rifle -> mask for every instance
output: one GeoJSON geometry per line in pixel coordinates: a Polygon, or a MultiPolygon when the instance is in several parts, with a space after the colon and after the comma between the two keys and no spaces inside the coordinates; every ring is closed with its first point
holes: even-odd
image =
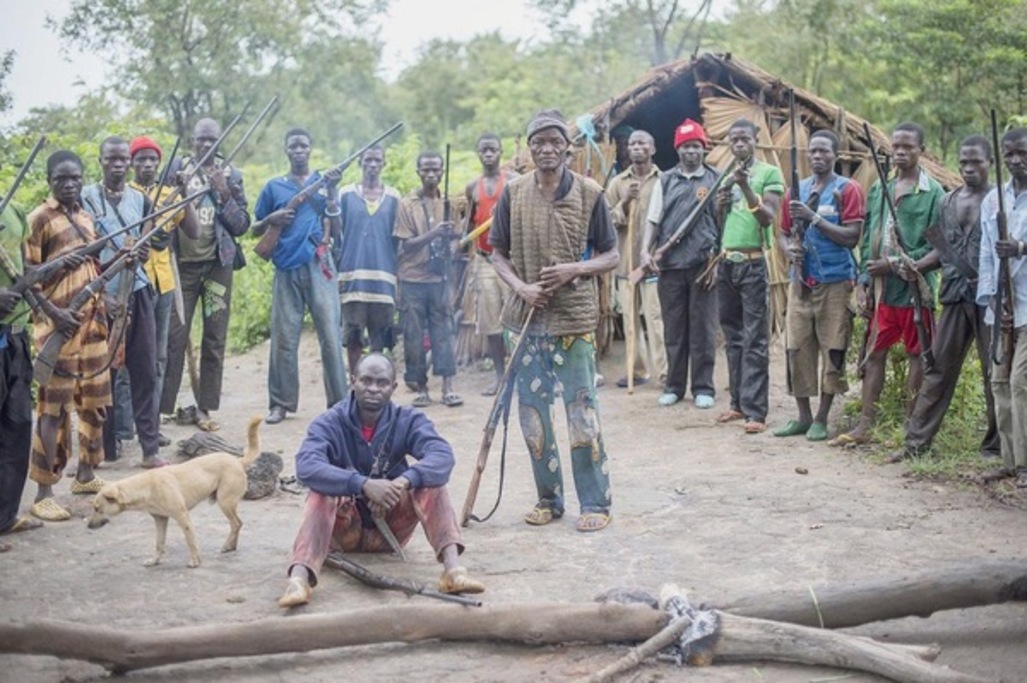
{"type": "MultiPolygon", "coordinates": [[[[678,228],[664,244],[654,250],[651,254],[651,263],[656,264],[689,232],[711,201],[713,201],[718,190],[726,178],[734,173],[736,166],[740,163],[738,158],[732,156],[730,163],[717,177],[707,193],[693,209],[678,228]]],[[[648,271],[641,266],[631,271],[629,275],[629,280],[636,284],[644,278],[648,271]]]]}
{"type": "MultiPolygon", "coordinates": [[[[800,180],[798,168],[797,119],[794,89],[789,89],[790,130],[791,140],[790,156],[791,172],[790,200],[801,201],[800,190],[800,180]]],[[[806,229],[810,226],[807,222],[792,215],[791,239],[795,246],[803,247],[806,229]]],[[[796,279],[803,287],[802,292],[806,293],[808,289],[803,275],[803,263],[800,262],[792,266],[796,279]]],[[[819,203],[819,193],[811,192],[805,204],[815,210],[819,203]]]]}
{"type": "MultiPolygon", "coordinates": [[[[999,260],[998,280],[993,302],[994,325],[992,339],[992,358],[995,365],[1006,365],[1012,357],[1014,345],[1014,334],[1012,329],[1004,329],[1003,321],[1005,317],[1013,317],[1015,308],[1013,284],[1008,258],[1002,256],[999,260]]],[[[998,208],[996,216],[998,239],[1006,241],[1010,239],[1005,206],[1004,189],[1002,181],[1001,160],[996,111],[992,108],[991,115],[992,141],[995,152],[996,177],[998,208]]]]}
{"type": "MultiPolygon", "coordinates": [[[[887,176],[877,154],[877,149],[874,143],[868,122],[864,122],[863,127],[881,186],[883,200],[888,209],[893,227],[895,240],[903,258],[909,262],[908,251],[901,232],[897,211],[892,198],[888,190],[887,176]]],[[[925,372],[931,370],[934,365],[933,351],[930,346],[930,334],[923,316],[924,304],[919,281],[907,282],[911,296],[913,307],[913,320],[915,325],[925,372]]],[[[906,265],[912,269],[912,263],[906,265]]],[[[914,274],[918,275],[914,268],[914,274]]]]}
{"type": "MultiPolygon", "coordinates": [[[[451,145],[447,142],[445,152],[444,168],[443,201],[443,223],[447,223],[451,221],[451,214],[452,210],[451,203],[449,196],[450,164],[450,159],[451,145]]],[[[448,234],[443,238],[443,281],[445,290],[445,286],[448,282],[452,265],[452,246],[448,238],[448,234]]]]}
{"type": "MultiPolygon", "coordinates": [[[[24,295],[33,311],[39,311],[41,304],[36,293],[30,290],[26,286],[18,288],[18,280],[23,277],[23,273],[19,273],[11,256],[0,246],[0,266],[12,281],[10,289],[24,295]]],[[[40,136],[15,178],[11,186],[0,203],[0,232],[6,227],[1,220],[4,212],[10,204],[16,192],[34,161],[36,157],[46,143],[46,136],[40,136]]]]}
{"type": "MultiPolygon", "coordinates": [[[[12,288],[22,292],[37,284],[46,280],[59,271],[65,268],[67,262],[72,256],[95,257],[101,253],[107,243],[115,237],[122,235],[139,226],[159,216],[179,209],[204,194],[205,190],[190,195],[175,203],[154,211],[141,219],[118,230],[98,238],[89,244],[74,249],[46,263],[40,265],[20,276],[12,288]]],[[[166,225],[168,221],[162,221],[161,226],[166,225]]]]}
{"type": "Polygon", "coordinates": [[[222,163],[227,164],[231,162],[255,131],[257,127],[274,107],[276,115],[278,110],[275,106],[278,102],[279,98],[275,94],[271,99],[255,120],[253,122],[233,149],[224,159],[222,163]]]}
{"type": "Polygon", "coordinates": [[[482,606],[482,602],[474,598],[456,594],[443,593],[416,581],[372,573],[364,567],[348,559],[340,552],[333,552],[328,555],[325,561],[325,565],[342,571],[365,584],[378,589],[401,591],[411,596],[419,595],[464,605],[478,607],[482,606]]]}
{"type": "Polygon", "coordinates": [[[34,161],[34,160],[47,141],[46,136],[40,136],[30,153],[27,159],[21,167],[12,184],[8,191],[0,202],[0,217],[13,199],[14,195],[34,161]]]}
{"type": "Polygon", "coordinates": [[[486,522],[497,510],[501,500],[505,469],[506,433],[514,386],[514,382],[524,351],[528,330],[536,310],[533,306],[529,311],[521,330],[519,339],[510,355],[502,380],[500,389],[495,395],[479,448],[475,468],[461,512],[461,526],[468,526],[469,521],[486,522]],[[473,515],[473,508],[496,430],[501,419],[504,425],[504,437],[499,484],[499,491],[496,502],[491,511],[483,518],[473,515]]]}
{"type": "MultiPolygon", "coordinates": [[[[304,188],[292,198],[284,208],[294,211],[318,191],[326,184],[325,175],[336,170],[341,174],[368,149],[374,146],[401,128],[403,123],[399,122],[363,146],[339,164],[323,172],[318,180],[304,188]]],[[[283,230],[285,225],[269,225],[254,249],[255,253],[264,260],[270,260],[283,230]]],[[[252,227],[256,229],[262,225],[263,221],[252,227]]]]}
{"type": "MultiPolygon", "coordinates": [[[[131,247],[111,261],[100,275],[76,293],[66,308],[77,312],[102,291],[111,280],[132,263],[141,246],[153,238],[172,218],[168,217],[141,236],[131,247]]],[[[52,377],[62,348],[69,338],[55,330],[38,352],[33,367],[33,378],[41,385],[47,385],[52,377]]]]}

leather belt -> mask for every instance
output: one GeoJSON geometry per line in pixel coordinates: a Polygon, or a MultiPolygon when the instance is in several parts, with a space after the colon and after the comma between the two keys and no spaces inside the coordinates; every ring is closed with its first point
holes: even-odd
{"type": "Polygon", "coordinates": [[[763,259],[764,255],[762,250],[725,250],[723,253],[723,259],[731,263],[738,264],[759,259],[763,259]]]}

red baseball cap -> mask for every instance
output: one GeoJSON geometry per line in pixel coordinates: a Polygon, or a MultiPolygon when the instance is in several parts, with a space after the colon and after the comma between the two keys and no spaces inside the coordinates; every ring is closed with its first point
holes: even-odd
{"type": "Polygon", "coordinates": [[[704,129],[699,123],[687,117],[682,123],[675,128],[674,141],[674,149],[678,148],[683,144],[690,141],[698,141],[702,144],[704,148],[709,149],[709,144],[704,129]]]}

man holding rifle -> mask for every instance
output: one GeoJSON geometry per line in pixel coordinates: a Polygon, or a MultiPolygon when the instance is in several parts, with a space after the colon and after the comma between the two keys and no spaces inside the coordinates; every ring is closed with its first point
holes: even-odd
{"type": "MultiPolygon", "coordinates": [[[[154,237],[151,241],[151,253],[144,265],[146,274],[155,289],[156,299],[155,308],[157,376],[155,392],[158,405],[161,398],[167,365],[167,351],[171,317],[177,299],[179,303],[177,315],[182,316],[181,303],[182,299],[172,260],[174,256],[171,245],[173,231],[179,227],[187,237],[194,239],[198,237],[200,228],[194,207],[190,202],[181,211],[177,211],[163,229],[166,234],[154,237]]],[[[145,194],[151,202],[161,208],[167,200],[182,196],[172,178],[164,177],[164,185],[160,183],[157,174],[164,154],[156,141],[146,136],[137,136],[129,145],[134,178],[129,185],[145,194]]],[[[162,446],[170,445],[170,439],[160,435],[159,439],[162,446]]],[[[119,401],[119,388],[115,387],[115,400],[119,401]]]]}
{"type": "Polygon", "coordinates": [[[463,399],[453,390],[453,378],[456,373],[452,320],[446,269],[451,259],[452,241],[459,237],[451,221],[444,220],[448,198],[443,196],[439,187],[446,169],[442,155],[428,150],[419,155],[416,164],[422,186],[402,199],[393,235],[399,243],[397,261],[405,366],[404,381],[417,390],[414,407],[426,407],[432,403],[428,389],[427,351],[422,343],[426,330],[431,344],[433,374],[442,377],[442,403],[450,408],[463,405],[463,399]]]}
{"type": "Polygon", "coordinates": [[[253,226],[253,234],[260,238],[270,226],[280,228],[281,232],[271,258],[275,268],[271,309],[271,336],[268,385],[269,391],[269,413],[264,422],[277,425],[290,412],[297,411],[299,397],[298,352],[305,308],[310,311],[319,342],[327,407],[331,407],[346,395],[347,385],[340,335],[340,311],[335,268],[330,252],[330,236],[340,230],[340,214],[336,186],[343,170],[335,166],[324,174],[311,171],[309,165],[312,141],[306,129],[294,128],[285,134],[285,152],[290,164],[290,174],[268,181],[255,204],[254,214],[259,222],[253,226]],[[296,199],[304,190],[319,183],[323,186],[301,202],[296,199]]]}
{"type": "MultiPolygon", "coordinates": [[[[43,315],[37,315],[34,321],[35,347],[40,350],[53,334],[61,335],[65,340],[55,363],[55,373],[51,380],[38,388],[37,421],[33,435],[29,477],[39,485],[31,511],[34,516],[47,521],[70,520],[70,512],[55,501],[52,487],[59,482],[73,451],[72,409],[77,413],[78,451],[79,464],[71,491],[88,493],[96,488],[94,467],[103,461],[103,427],[111,402],[110,374],[104,366],[108,359],[108,323],[102,296],[96,296],[80,310],[72,311],[67,307],[76,294],[101,275],[96,261],[77,255],[68,258],[66,270],[41,283],[43,315]]],[[[54,152],[47,160],[47,177],[52,195],[28,216],[30,235],[25,248],[26,266],[38,266],[96,241],[92,217],[81,206],[83,164],[78,156],[68,150],[54,152]]]]}
{"type": "MultiPolygon", "coordinates": [[[[628,358],[628,365],[632,375],[632,385],[643,385],[655,376],[663,382],[667,373],[667,358],[664,343],[664,331],[655,273],[648,273],[634,285],[628,276],[640,265],[644,233],[652,196],[660,179],[659,170],[652,161],[656,151],[653,135],[643,130],[633,130],[626,144],[631,165],[612,179],[606,191],[606,196],[618,234],[620,261],[614,277],[615,298],[624,322],[625,338],[633,332],[633,337],[626,347],[633,356],[628,358]],[[645,330],[641,324],[645,317],[645,330]]],[[[628,387],[628,376],[617,381],[618,387],[628,387]]]]}
{"type": "MultiPolygon", "coordinates": [[[[107,295],[108,313],[112,319],[111,330],[122,329],[122,339],[110,338],[112,361],[110,368],[112,388],[117,386],[119,376],[128,373],[131,395],[131,410],[143,455],[142,466],[150,469],[168,464],[159,454],[159,408],[155,391],[157,378],[155,292],[142,267],[150,253],[149,242],[140,247],[137,262],[111,279],[107,295]],[[114,352],[113,346],[123,344],[123,353],[114,352]],[[118,318],[122,318],[120,326],[113,323],[118,318]]],[[[109,137],[101,143],[99,159],[103,175],[102,182],[87,186],[82,193],[82,204],[91,215],[99,237],[103,237],[137,222],[151,212],[151,202],[142,192],[126,185],[130,162],[130,144],[121,137],[109,137]]],[[[121,409],[115,400],[103,430],[105,460],[114,461],[120,457],[120,445],[117,432],[121,409]]],[[[140,226],[127,234],[112,238],[101,253],[101,261],[111,262],[121,249],[128,247],[152,226],[140,226]]],[[[94,479],[94,488],[84,492],[97,493],[103,483],[94,479]]]]}
{"type": "Polygon", "coordinates": [[[728,132],[728,144],[739,165],[727,183],[718,190],[717,207],[724,215],[721,261],[717,286],[720,322],[725,336],[731,399],[730,408],[717,417],[721,424],[743,419],[745,434],[759,434],[765,430],[769,398],[768,304],[769,290],[768,270],[764,250],[770,246],[771,228],[786,188],[780,168],[755,159],[758,127],[747,119],[739,119],[732,124],[728,132]]]}
{"type": "Polygon", "coordinates": [[[686,118],[674,131],[674,144],[680,163],[660,175],[652,190],[647,211],[638,265],[645,270],[658,273],[657,285],[668,367],[663,393],[658,400],[659,406],[670,406],[683,399],[690,384],[693,400],[697,408],[708,409],[713,407],[715,394],[714,373],[716,350],[716,319],[717,301],[712,279],[699,282],[709,258],[719,252],[720,236],[714,203],[708,200],[689,226],[683,224],[714,189],[718,173],[704,163],[709,143],[701,124],[686,118]],[[653,250],[666,249],[661,260],[653,262],[653,250]],[[678,240],[667,249],[668,244],[674,236],[678,240]]]}
{"type": "Polygon", "coordinates": [[[831,130],[820,130],[810,136],[808,154],[813,175],[790,189],[783,207],[781,225],[781,245],[793,264],[786,320],[789,387],[798,407],[798,416],[773,432],[778,437],[805,435],[809,441],[822,441],[828,438],[827,422],[833,398],[849,389],[844,376],[846,354],[851,336],[852,319],[849,306],[857,273],[852,250],[859,242],[865,211],[865,198],[858,184],[834,172],[840,139],[831,130]],[[819,394],[820,400],[816,416],[812,413],[811,398],[819,394]],[[801,241],[794,238],[796,233],[802,234],[801,241]]]}
{"type": "Polygon", "coordinates": [[[861,245],[861,273],[856,295],[861,308],[868,313],[868,338],[862,392],[862,414],[856,427],[829,442],[833,447],[869,443],[876,416],[876,405],[884,386],[888,349],[902,341],[909,357],[907,414],[913,406],[924,376],[924,365],[921,355],[929,352],[933,321],[933,274],[923,275],[932,268],[931,247],[925,235],[928,228],[938,224],[944,189],[919,166],[919,159],[924,150],[922,128],[914,123],[902,123],[895,127],[891,137],[892,154],[896,175],[885,186],[880,179],[871,188],[867,202],[867,221],[861,245]],[[891,218],[890,202],[894,207],[898,224],[891,218]]]}
{"type": "Polygon", "coordinates": [[[200,235],[194,239],[184,234],[174,234],[175,256],[179,269],[185,321],[172,316],[168,346],[168,364],[159,412],[166,414],[174,412],[182,377],[187,345],[195,309],[200,302],[202,313],[202,337],[199,368],[199,387],[194,387],[196,402],[196,425],[206,431],[215,431],[220,427],[209,415],[220,407],[225,352],[230,312],[233,270],[237,263],[237,245],[233,238],[241,237],[250,226],[242,175],[237,169],[221,165],[214,154],[207,154],[221,137],[221,126],[213,119],[202,119],[195,124],[192,137],[193,159],[173,160],[169,173],[190,172],[198,161],[206,157],[206,161],[189,180],[187,187],[189,194],[204,189],[208,192],[194,203],[200,225],[200,235]]]}
{"type": "MultiPolygon", "coordinates": [[[[15,268],[12,274],[0,268],[0,535],[30,530],[41,526],[40,522],[28,516],[19,516],[19,507],[28,472],[32,435],[32,368],[28,328],[30,309],[25,297],[13,287],[18,276],[24,273],[22,250],[27,231],[24,215],[14,205],[8,205],[0,215],[0,248],[15,268]]],[[[10,549],[10,545],[0,542],[0,553],[10,549]]]]}
{"type": "MultiPolygon", "coordinates": [[[[498,276],[491,262],[492,247],[489,241],[489,231],[486,230],[475,239],[467,278],[473,289],[476,334],[486,337],[487,352],[493,363],[494,381],[481,393],[486,396],[495,396],[500,390],[505,368],[506,351],[501,315],[504,302],[510,295],[509,289],[498,276]]],[[[467,184],[465,192],[468,208],[467,215],[467,233],[471,232],[491,220],[493,209],[507,183],[519,174],[513,171],[501,168],[502,147],[500,137],[494,133],[484,133],[477,139],[476,150],[482,169],[482,175],[467,184]]]]}
{"type": "Polygon", "coordinates": [[[992,478],[1017,477],[1017,487],[1027,487],[1027,128],[1015,128],[1005,133],[1001,142],[1002,159],[1011,175],[1009,182],[996,188],[985,199],[981,208],[981,247],[977,304],[989,306],[985,319],[995,334],[1010,337],[1011,344],[999,344],[1002,362],[993,368],[992,385],[1004,467],[990,474],[992,478]],[[1007,302],[997,316],[991,307],[1001,287],[1007,302]],[[1006,268],[999,268],[1002,260],[1006,261],[1006,268]],[[1003,201],[999,204],[999,191],[1003,201]]]}
{"type": "Polygon", "coordinates": [[[989,166],[993,157],[991,144],[982,135],[973,135],[963,140],[958,149],[958,162],[963,185],[946,194],[942,200],[939,225],[927,235],[935,250],[932,259],[942,268],[939,298],[942,308],[932,346],[935,358],[935,370],[926,373],[921,389],[906,425],[904,447],[889,458],[896,461],[926,453],[939,430],[954,395],[967,353],[975,341],[982,371],[988,428],[980,448],[983,454],[998,457],[1000,449],[990,378],[991,372],[990,336],[985,321],[985,308],[976,303],[980,241],[981,203],[992,188],[989,182],[989,166]]]}
{"type": "Polygon", "coordinates": [[[565,168],[570,139],[568,124],[557,109],[540,110],[528,125],[526,137],[536,170],[508,182],[496,206],[490,237],[496,271],[517,295],[506,302],[503,315],[504,327],[528,336],[516,373],[519,418],[534,472],[538,501],[525,518],[526,523],[539,526],[548,524],[564,515],[564,484],[552,417],[556,382],[562,383],[570,437],[572,474],[581,510],[576,526],[581,533],[603,530],[610,522],[611,494],[608,463],[600,423],[595,385],[595,332],[599,316],[597,276],[614,269],[619,261],[616,236],[601,186],[565,168]]]}

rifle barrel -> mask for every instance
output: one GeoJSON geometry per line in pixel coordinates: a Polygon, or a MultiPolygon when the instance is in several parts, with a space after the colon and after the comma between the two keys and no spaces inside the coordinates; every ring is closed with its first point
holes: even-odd
{"type": "Polygon", "coordinates": [[[33,163],[37,155],[41,151],[47,140],[45,135],[39,138],[30,153],[28,158],[22,166],[15,178],[11,186],[0,204],[0,214],[1,216],[13,199],[14,195],[33,163]]]}

